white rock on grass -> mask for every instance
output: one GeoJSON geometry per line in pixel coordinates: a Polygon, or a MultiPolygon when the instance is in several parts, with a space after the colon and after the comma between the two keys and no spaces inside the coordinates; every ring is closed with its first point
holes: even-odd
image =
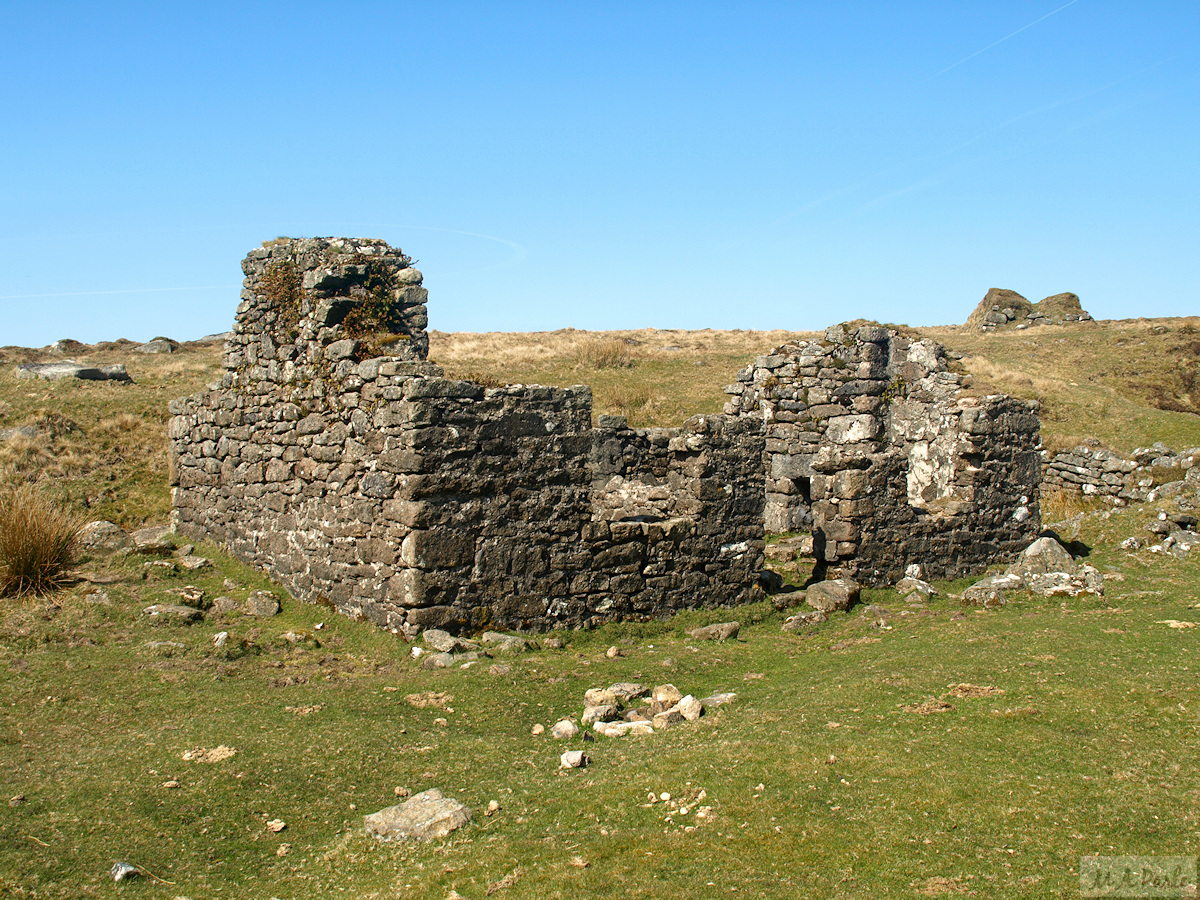
{"type": "Polygon", "coordinates": [[[560,757],[560,768],[565,769],[585,767],[590,760],[583,751],[579,750],[565,751],[560,757]]]}
{"type": "Polygon", "coordinates": [[[577,735],[580,729],[571,719],[564,719],[555,723],[551,728],[551,733],[554,738],[559,739],[568,739],[577,735]]]}
{"type": "Polygon", "coordinates": [[[607,737],[620,737],[630,734],[641,735],[654,734],[654,729],[650,722],[634,721],[636,722],[596,722],[592,727],[597,733],[607,737]]]}
{"type": "Polygon", "coordinates": [[[684,719],[690,722],[695,722],[701,717],[703,710],[703,703],[692,695],[687,695],[678,702],[677,706],[684,719]]]}
{"type": "Polygon", "coordinates": [[[367,833],[377,839],[385,841],[429,840],[443,838],[470,821],[473,811],[455,799],[446,797],[436,788],[416,794],[404,802],[364,816],[364,823],[367,833]]]}

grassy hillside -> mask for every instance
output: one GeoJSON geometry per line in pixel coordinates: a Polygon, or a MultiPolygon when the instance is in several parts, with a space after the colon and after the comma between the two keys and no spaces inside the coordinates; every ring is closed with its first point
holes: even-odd
{"type": "MultiPolygon", "coordinates": [[[[1196,677],[1200,560],[1118,548],[1159,513],[1200,507],[1200,497],[1190,494],[1115,513],[1085,507],[1068,532],[1093,549],[1089,561],[1105,574],[1105,597],[1023,598],[994,611],[963,609],[950,595],[966,582],[938,585],[943,594],[924,606],[908,606],[891,590],[866,591],[863,605],[801,635],[780,631],[785,614],[767,604],[565,634],[566,646],[442,670],[424,670],[395,636],[289,599],[275,619],[211,613],[198,625],[154,624],[143,608],[175,600],[186,585],[239,600],[268,582],[211,546],[198,548],[215,566],[189,573],[138,555],[84,562],[87,580],[51,597],[0,602],[0,897],[365,897],[370,898],[779,897],[1078,897],[1080,855],[1200,855],[1200,684],[1196,677]],[[624,680],[674,684],[686,693],[737,692],[738,699],[701,719],[649,737],[562,743],[532,729],[581,712],[584,690],[624,680]],[[473,807],[475,820],[443,842],[417,846],[377,844],[364,835],[361,816],[433,786],[473,807]],[[688,628],[725,618],[744,623],[736,643],[698,643],[688,628]],[[107,870],[119,859],[143,867],[144,877],[114,886],[107,870]],[[591,766],[561,773],[559,753],[584,748],[591,766]],[[429,691],[450,695],[439,706],[418,708],[407,697],[429,691]],[[235,753],[212,763],[183,757],[222,745],[235,753]]],[[[0,349],[0,428],[35,423],[39,435],[0,443],[0,478],[33,479],[86,514],[130,525],[166,521],[165,400],[200,388],[218,375],[220,346],[192,344],[169,356],[139,356],[120,346],[84,354],[91,363],[126,362],[135,385],[18,382],[12,366],[44,352],[0,349]]],[[[1178,448],[1200,444],[1200,417],[1151,405],[1186,404],[1191,319],[977,335],[941,328],[930,333],[961,353],[980,390],[1005,389],[1046,403],[1045,440],[1062,445],[1093,434],[1122,449],[1162,440],[1178,448]]],[[[635,424],[675,424],[691,413],[719,410],[722,388],[749,359],[792,336],[781,332],[560,332],[545,335],[432,335],[432,357],[453,374],[506,381],[594,385],[597,412],[627,413],[635,424]]]]}

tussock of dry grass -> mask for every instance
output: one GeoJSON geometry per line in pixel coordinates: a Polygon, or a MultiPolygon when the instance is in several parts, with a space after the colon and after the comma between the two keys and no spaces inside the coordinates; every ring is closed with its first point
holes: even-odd
{"type": "Polygon", "coordinates": [[[612,369],[629,368],[635,365],[637,361],[630,344],[625,340],[618,338],[595,337],[579,342],[576,349],[576,361],[578,366],[593,369],[612,369]]]}
{"type": "Polygon", "coordinates": [[[25,484],[0,494],[0,596],[16,596],[47,593],[60,585],[74,558],[80,526],[79,520],[68,511],[49,500],[33,485],[25,484]]]}

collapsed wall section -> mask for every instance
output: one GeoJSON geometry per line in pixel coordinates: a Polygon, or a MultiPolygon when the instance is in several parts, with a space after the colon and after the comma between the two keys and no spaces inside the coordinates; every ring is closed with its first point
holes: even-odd
{"type": "Polygon", "coordinates": [[[943,349],[933,341],[911,338],[880,326],[831,327],[823,340],[784,345],[748,366],[727,389],[726,413],[761,419],[766,429],[766,527],[768,531],[813,530],[819,572],[828,576],[849,575],[872,585],[898,581],[909,565],[919,564],[927,577],[954,577],[975,573],[1022,550],[1038,532],[1039,428],[1036,404],[1003,396],[969,397],[963,394],[960,376],[948,370],[943,349]]]}
{"type": "Polygon", "coordinates": [[[693,417],[681,429],[635,431],[613,418],[592,429],[590,389],[513,385],[495,388],[443,377],[441,369],[425,361],[424,291],[406,256],[379,241],[276,242],[243,262],[247,277],[222,380],[203,393],[172,402],[170,428],[173,493],[178,529],[224,543],[235,555],[270,572],[295,595],[405,633],[432,626],[469,631],[489,627],[539,629],[596,624],[607,619],[662,616],[674,609],[728,605],[753,599],[762,558],[762,443],[760,423],[735,417],[693,417]]]}

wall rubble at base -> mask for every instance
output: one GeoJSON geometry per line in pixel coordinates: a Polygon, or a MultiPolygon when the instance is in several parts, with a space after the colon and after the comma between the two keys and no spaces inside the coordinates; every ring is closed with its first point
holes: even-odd
{"type": "Polygon", "coordinates": [[[894,584],[911,564],[920,564],[926,577],[947,578],[977,573],[993,562],[1014,557],[1039,533],[1039,429],[1036,404],[1004,396],[970,397],[963,394],[960,376],[948,370],[943,348],[932,341],[910,338],[877,325],[829,328],[823,340],[787,344],[758,359],[739,374],[738,382],[727,387],[726,413],[761,420],[766,428],[766,527],[769,532],[813,529],[815,552],[827,578],[846,574],[868,584],[894,584]]]}
{"type": "Polygon", "coordinates": [[[761,423],[740,417],[697,416],[678,429],[630,430],[620,418],[605,417],[592,429],[590,389],[512,385],[494,388],[446,377],[426,359],[424,288],[406,256],[380,241],[310,239],[272,242],[243,261],[246,282],[221,381],[205,392],[172,402],[169,430],[176,523],[181,532],[222,542],[239,558],[265,569],[300,599],[330,602],[340,611],[407,634],[427,626],[472,631],[487,627],[541,629],[595,624],[609,619],[658,617],[677,609],[731,605],[755,599],[762,560],[763,444],[761,423]]]}

